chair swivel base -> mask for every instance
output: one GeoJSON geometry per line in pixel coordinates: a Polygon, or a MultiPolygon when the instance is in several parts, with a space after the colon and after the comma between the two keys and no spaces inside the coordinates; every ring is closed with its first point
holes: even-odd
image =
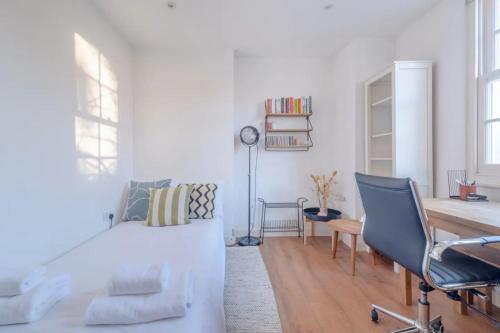
{"type": "Polygon", "coordinates": [[[372,321],[377,322],[378,320],[378,311],[396,319],[409,325],[408,327],[390,332],[393,333],[407,333],[411,332],[418,333],[444,333],[444,327],[441,322],[441,316],[438,316],[433,319],[429,321],[429,322],[426,328],[417,321],[419,320],[413,320],[409,318],[402,316],[399,314],[388,310],[373,304],[372,303],[371,317],[372,321]]]}
{"type": "Polygon", "coordinates": [[[430,305],[427,300],[427,296],[428,286],[421,283],[420,288],[420,297],[418,301],[418,317],[416,321],[391,311],[373,304],[372,303],[371,320],[378,323],[378,311],[379,311],[404,323],[411,325],[408,327],[391,332],[393,333],[407,333],[411,332],[418,333],[444,333],[444,327],[441,321],[441,315],[431,320],[429,319],[430,313],[430,305]]]}

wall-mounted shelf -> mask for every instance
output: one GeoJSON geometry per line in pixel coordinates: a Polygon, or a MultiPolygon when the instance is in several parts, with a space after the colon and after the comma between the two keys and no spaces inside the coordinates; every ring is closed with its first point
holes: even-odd
{"type": "Polygon", "coordinates": [[[312,116],[312,113],[267,113],[265,118],[270,117],[308,117],[312,116]]]}
{"type": "Polygon", "coordinates": [[[311,134],[313,127],[310,118],[312,115],[312,99],[310,96],[297,98],[289,97],[284,97],[273,99],[266,99],[265,104],[265,151],[308,151],[313,145],[311,134]],[[273,128],[275,124],[277,128],[273,128]]]}
{"type": "Polygon", "coordinates": [[[301,133],[308,132],[312,131],[312,128],[308,129],[270,129],[266,131],[269,133],[301,133]]]}
{"type": "Polygon", "coordinates": [[[266,148],[267,151],[308,151],[311,146],[312,145],[267,145],[266,148]]]}
{"type": "Polygon", "coordinates": [[[307,151],[314,145],[310,134],[313,129],[310,119],[309,119],[312,113],[302,114],[296,113],[298,114],[274,114],[266,115],[265,120],[265,151],[307,151]],[[298,129],[289,128],[275,129],[270,126],[269,118],[273,116],[278,117],[302,117],[306,120],[306,124],[305,128],[296,128],[298,129]],[[287,133],[290,135],[276,135],[282,133],[280,134],[287,133]],[[299,134],[301,137],[299,140],[298,136],[299,134]]]}

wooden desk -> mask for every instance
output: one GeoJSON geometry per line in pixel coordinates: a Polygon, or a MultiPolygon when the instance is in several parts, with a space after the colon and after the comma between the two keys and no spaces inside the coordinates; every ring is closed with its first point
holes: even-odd
{"type": "MultiPolygon", "coordinates": [[[[457,235],[461,238],[469,238],[484,235],[500,235],[500,203],[492,202],[469,202],[452,199],[441,199],[431,198],[422,200],[431,226],[457,235]]],[[[496,246],[476,247],[465,248],[459,249],[470,255],[496,266],[500,267],[500,248],[497,244],[496,246]]],[[[404,303],[408,305],[412,304],[411,289],[411,274],[401,266],[400,270],[401,282],[404,303]]],[[[466,313],[466,308],[463,303],[456,309],[462,313],[466,313]]]]}

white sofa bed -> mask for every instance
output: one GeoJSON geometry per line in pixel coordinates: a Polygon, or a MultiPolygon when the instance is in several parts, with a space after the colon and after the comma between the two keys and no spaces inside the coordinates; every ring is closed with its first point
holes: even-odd
{"type": "Polygon", "coordinates": [[[209,220],[192,220],[192,224],[167,227],[144,227],[141,222],[129,222],[121,223],[70,252],[48,265],[49,276],[68,272],[72,278],[72,286],[70,295],[60,302],[43,318],[36,323],[0,327],[0,332],[18,333],[47,333],[72,332],[93,333],[97,332],[146,333],[225,333],[224,306],[223,294],[224,286],[225,254],[223,234],[223,221],[220,217],[209,220]],[[114,267],[122,263],[141,263],[168,262],[172,265],[190,265],[195,275],[194,301],[186,316],[182,318],[168,319],[143,324],[99,326],[84,326],[83,319],[86,308],[93,297],[106,294],[106,284],[114,267]]]}

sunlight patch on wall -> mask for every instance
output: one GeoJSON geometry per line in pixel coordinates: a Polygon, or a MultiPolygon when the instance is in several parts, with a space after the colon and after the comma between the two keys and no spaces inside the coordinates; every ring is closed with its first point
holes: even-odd
{"type": "Polygon", "coordinates": [[[99,50],[75,32],[74,37],[76,70],[76,78],[77,100],[78,113],[75,117],[75,143],[77,154],[77,168],[79,172],[92,178],[108,174],[114,174],[117,169],[118,145],[118,123],[119,119],[118,104],[118,81],[110,63],[99,50]]]}

